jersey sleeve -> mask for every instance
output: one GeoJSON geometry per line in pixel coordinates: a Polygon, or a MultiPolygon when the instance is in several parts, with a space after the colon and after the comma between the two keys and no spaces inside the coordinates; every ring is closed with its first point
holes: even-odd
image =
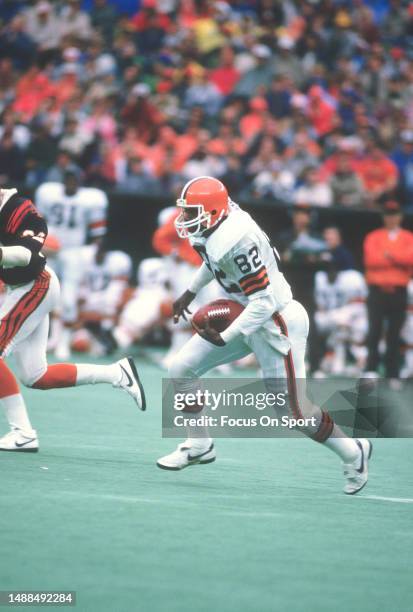
{"type": "Polygon", "coordinates": [[[44,244],[47,234],[47,225],[45,220],[38,212],[30,200],[24,200],[13,212],[9,218],[5,229],[8,236],[8,243],[28,248],[32,254],[39,254],[44,244]]]}
{"type": "Polygon", "coordinates": [[[108,201],[104,192],[96,189],[92,194],[89,194],[90,200],[88,208],[88,235],[92,238],[97,238],[105,235],[107,223],[106,224],[108,201]]]}

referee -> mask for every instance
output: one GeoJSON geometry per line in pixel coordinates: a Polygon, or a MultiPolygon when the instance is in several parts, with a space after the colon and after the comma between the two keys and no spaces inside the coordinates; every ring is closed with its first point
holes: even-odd
{"type": "Polygon", "coordinates": [[[399,378],[400,356],[400,333],[405,318],[407,305],[407,285],[411,277],[413,268],[413,233],[401,228],[402,214],[399,204],[394,201],[389,201],[384,204],[383,217],[383,228],[372,231],[366,237],[364,243],[364,262],[366,278],[369,290],[367,303],[369,320],[369,329],[367,342],[368,354],[366,370],[370,375],[377,372],[379,365],[379,345],[382,335],[384,323],[386,323],[386,343],[385,366],[386,378],[395,379],[399,378]]]}

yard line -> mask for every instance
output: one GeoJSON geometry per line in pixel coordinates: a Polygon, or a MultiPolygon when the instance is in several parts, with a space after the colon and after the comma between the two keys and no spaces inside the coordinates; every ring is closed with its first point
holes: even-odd
{"type": "Polygon", "coordinates": [[[87,493],[76,491],[60,491],[58,495],[67,495],[72,497],[93,498],[104,500],[121,502],[138,503],[140,502],[145,503],[152,503],[157,504],[161,503],[161,500],[142,497],[111,494],[89,493],[88,491],[87,493]]]}
{"type": "Polygon", "coordinates": [[[363,495],[357,498],[360,499],[368,499],[381,501],[385,501],[395,503],[413,503],[413,498],[407,498],[387,497],[383,496],[367,495],[363,495]]]}

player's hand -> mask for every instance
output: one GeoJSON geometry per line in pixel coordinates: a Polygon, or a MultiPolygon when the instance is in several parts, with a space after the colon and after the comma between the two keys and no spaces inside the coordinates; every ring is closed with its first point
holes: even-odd
{"type": "Polygon", "coordinates": [[[187,314],[192,314],[188,307],[195,297],[195,294],[188,290],[187,289],[173,304],[173,320],[175,324],[178,323],[179,319],[182,316],[187,322],[187,314]]]}
{"type": "Polygon", "coordinates": [[[191,324],[195,331],[203,338],[209,342],[217,346],[225,346],[225,342],[222,337],[221,334],[212,327],[209,320],[206,315],[202,323],[204,323],[202,327],[199,326],[192,320],[191,324]]]}

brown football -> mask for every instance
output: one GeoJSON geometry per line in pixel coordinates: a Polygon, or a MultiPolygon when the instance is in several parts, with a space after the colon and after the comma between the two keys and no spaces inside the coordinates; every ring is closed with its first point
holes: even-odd
{"type": "Polygon", "coordinates": [[[226,299],[218,299],[202,307],[193,315],[192,320],[198,327],[203,328],[205,325],[205,317],[208,317],[211,325],[216,331],[221,332],[225,330],[241,313],[244,309],[244,306],[235,301],[226,299]]]}

